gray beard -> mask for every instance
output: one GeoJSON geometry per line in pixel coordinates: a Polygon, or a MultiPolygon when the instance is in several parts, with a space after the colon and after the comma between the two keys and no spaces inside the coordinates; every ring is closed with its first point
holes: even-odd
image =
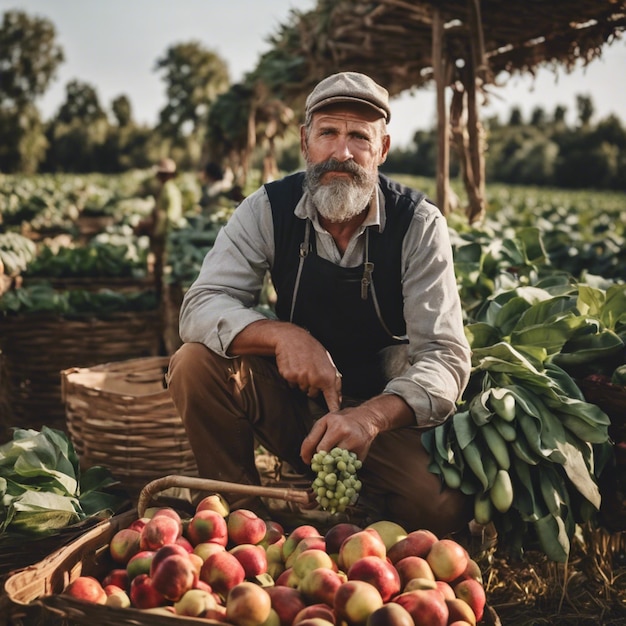
{"type": "Polygon", "coordinates": [[[325,162],[313,165],[308,164],[305,180],[305,185],[310,194],[313,203],[322,217],[334,223],[346,222],[363,212],[369,203],[378,179],[376,172],[370,173],[363,168],[353,162],[341,162],[331,159],[325,162]],[[320,182],[321,175],[329,171],[342,171],[354,174],[352,179],[334,179],[325,185],[320,182]]]}

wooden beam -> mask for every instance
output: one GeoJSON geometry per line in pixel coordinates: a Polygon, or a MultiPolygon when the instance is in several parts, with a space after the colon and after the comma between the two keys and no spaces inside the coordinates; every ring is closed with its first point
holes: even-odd
{"type": "Polygon", "coordinates": [[[449,163],[450,159],[449,150],[449,133],[445,92],[446,83],[445,68],[446,62],[444,48],[444,27],[442,15],[438,8],[433,7],[432,44],[432,60],[433,74],[436,87],[437,135],[438,145],[436,175],[437,203],[441,212],[447,216],[449,212],[449,163]]]}

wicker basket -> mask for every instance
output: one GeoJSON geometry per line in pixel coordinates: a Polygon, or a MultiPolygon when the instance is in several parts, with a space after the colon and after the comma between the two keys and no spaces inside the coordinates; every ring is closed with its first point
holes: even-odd
{"type": "Polygon", "coordinates": [[[65,429],[65,412],[62,400],[60,371],[72,367],[87,367],[111,361],[151,356],[159,353],[160,327],[158,310],[150,311],[117,313],[105,318],[93,317],[82,319],[68,319],[56,316],[34,315],[9,316],[0,319],[0,344],[6,375],[4,379],[2,393],[8,401],[10,413],[0,415],[0,424],[3,428],[2,439],[10,439],[9,429],[13,426],[38,429],[43,425],[65,429]]]}
{"type": "MultiPolygon", "coordinates": [[[[73,580],[82,575],[91,575],[100,578],[113,567],[107,548],[110,540],[119,529],[126,527],[152,503],[159,504],[155,499],[159,493],[173,487],[183,487],[211,493],[235,493],[301,504],[310,503],[311,497],[308,492],[297,489],[243,485],[214,480],[179,476],[166,476],[147,484],[140,492],[137,512],[130,512],[110,519],[93,528],[67,546],[63,547],[35,565],[12,575],[5,583],[5,611],[12,619],[12,624],[30,624],[37,622],[48,626],[66,624],[93,626],[170,626],[175,623],[186,626],[201,624],[225,624],[213,620],[168,616],[150,613],[131,608],[121,608],[86,603],[60,594],[63,589],[73,580]]],[[[480,626],[501,626],[501,622],[493,607],[487,605],[480,626]]]]}
{"type": "Polygon", "coordinates": [[[126,487],[131,498],[135,498],[146,483],[165,474],[197,475],[196,465],[183,424],[164,385],[164,376],[168,363],[168,357],[148,357],[98,365],[90,368],[71,368],[61,372],[63,400],[65,404],[67,427],[82,466],[102,465],[108,468],[126,487]]]}

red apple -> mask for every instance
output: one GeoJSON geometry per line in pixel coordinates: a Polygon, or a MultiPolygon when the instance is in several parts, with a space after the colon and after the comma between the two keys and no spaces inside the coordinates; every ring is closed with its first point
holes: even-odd
{"type": "Polygon", "coordinates": [[[327,552],[330,554],[338,554],[341,545],[346,538],[351,535],[364,529],[354,523],[342,522],[330,527],[324,536],[326,545],[327,552]]]}
{"type": "Polygon", "coordinates": [[[282,542],[286,539],[284,527],[278,522],[271,520],[266,520],[266,533],[259,544],[266,548],[271,545],[282,542]]]}
{"type": "Polygon", "coordinates": [[[228,540],[228,533],[226,519],[214,510],[205,509],[197,512],[190,520],[186,530],[187,538],[194,547],[201,543],[212,542],[226,547],[228,540]]]}
{"type": "Polygon", "coordinates": [[[437,590],[441,593],[445,600],[452,599],[456,597],[453,589],[450,584],[444,581],[440,580],[435,580],[437,590]]]}
{"type": "Polygon", "coordinates": [[[199,578],[211,586],[213,590],[225,597],[229,590],[245,580],[245,570],[239,561],[234,555],[227,551],[218,552],[210,556],[204,561],[199,578]]]}
{"type": "Polygon", "coordinates": [[[135,554],[140,551],[140,539],[141,533],[137,530],[125,528],[116,532],[111,539],[109,546],[110,554],[115,564],[126,565],[131,557],[135,554]]]}
{"type": "Polygon", "coordinates": [[[486,594],[483,585],[476,580],[471,578],[469,578],[457,584],[454,588],[454,592],[457,597],[465,601],[472,609],[475,615],[477,623],[481,621],[483,616],[486,602],[486,594]]]}
{"type": "Polygon", "coordinates": [[[140,574],[149,574],[150,572],[152,560],[157,551],[142,550],[132,557],[127,564],[126,570],[130,581],[140,574]]]}
{"type": "Polygon", "coordinates": [[[152,517],[166,516],[169,517],[177,522],[179,526],[179,535],[182,534],[183,528],[183,524],[182,519],[179,513],[170,507],[162,507],[156,510],[152,517]]]}
{"type": "Polygon", "coordinates": [[[429,579],[435,582],[435,577],[429,564],[424,558],[416,556],[407,556],[395,563],[395,567],[400,577],[401,585],[403,589],[410,580],[416,578],[420,578],[429,579]]]}
{"type": "Polygon", "coordinates": [[[262,587],[254,583],[247,581],[243,581],[230,589],[227,596],[226,603],[226,614],[227,620],[231,621],[238,626],[258,626],[264,623],[268,619],[271,609],[271,600],[266,590],[262,587]]]}
{"type": "Polygon", "coordinates": [[[277,542],[266,547],[266,556],[268,564],[267,571],[275,581],[281,573],[286,569],[286,567],[282,559],[282,552],[280,543],[277,542]]]}
{"type": "Polygon", "coordinates": [[[101,583],[103,587],[110,585],[114,585],[126,591],[128,590],[130,580],[126,569],[115,568],[111,570],[106,574],[101,583]]]}
{"type": "Polygon", "coordinates": [[[154,588],[152,584],[152,580],[148,574],[140,574],[131,580],[129,595],[133,606],[140,609],[148,609],[162,606],[167,602],[163,595],[154,588]]]}
{"type": "Polygon", "coordinates": [[[250,579],[267,572],[268,562],[266,552],[262,546],[253,544],[239,544],[230,549],[230,553],[236,557],[244,568],[245,577],[250,579]]]}
{"type": "Polygon", "coordinates": [[[438,590],[415,590],[404,592],[395,597],[392,601],[404,607],[412,617],[416,626],[447,626],[448,618],[448,608],[442,595],[438,590]]]}
{"type": "Polygon", "coordinates": [[[156,550],[165,545],[174,543],[180,534],[180,527],[179,522],[167,515],[156,515],[150,519],[143,529],[140,534],[140,546],[141,550],[156,550]]]}
{"type": "Polygon", "coordinates": [[[275,585],[280,586],[285,586],[289,587],[298,588],[300,581],[299,577],[295,573],[292,568],[286,568],[275,580],[275,585]]]}
{"type": "Polygon", "coordinates": [[[379,592],[384,602],[386,602],[399,593],[401,589],[400,577],[394,566],[385,558],[381,558],[377,556],[367,556],[359,559],[352,564],[347,573],[348,580],[359,580],[367,582],[373,585],[379,592]]]}
{"type": "Polygon", "coordinates": [[[262,541],[266,533],[267,528],[266,522],[251,510],[243,509],[238,509],[233,511],[228,515],[227,522],[227,527],[228,537],[232,544],[251,544],[256,545],[262,541]]]}
{"type": "Polygon", "coordinates": [[[187,557],[189,553],[185,550],[185,548],[175,543],[166,545],[158,549],[154,554],[151,560],[150,567],[150,576],[153,577],[157,567],[166,558],[173,555],[177,555],[187,557]]]}
{"type": "Polygon", "coordinates": [[[437,590],[441,591],[437,583],[443,581],[437,581],[427,578],[416,577],[411,579],[403,586],[402,591],[405,592],[422,589],[425,590],[437,590]]]}
{"type": "Polygon", "coordinates": [[[135,520],[129,524],[128,528],[134,530],[141,532],[150,518],[148,517],[142,517],[135,520]]]}
{"type": "Polygon", "coordinates": [[[152,576],[152,581],[154,588],[162,594],[167,599],[175,602],[179,600],[187,591],[193,587],[197,578],[197,574],[194,566],[187,553],[185,556],[175,554],[167,557],[158,564],[152,576]]]}
{"type": "Polygon", "coordinates": [[[340,548],[338,558],[338,564],[346,573],[356,561],[366,556],[376,556],[382,558],[386,558],[386,549],[383,541],[379,534],[376,530],[370,529],[357,532],[351,535],[345,539],[340,548]]]}
{"type": "Polygon", "coordinates": [[[318,550],[327,553],[325,541],[323,536],[318,536],[310,535],[312,536],[303,537],[298,543],[286,559],[285,564],[286,567],[292,567],[295,561],[300,554],[306,551],[313,550],[318,550]]]}
{"type": "Polygon", "coordinates": [[[211,541],[197,544],[193,549],[193,553],[199,556],[204,561],[212,554],[218,552],[222,552],[226,550],[225,546],[218,543],[210,542],[211,541]]]}
{"type": "MultiPolygon", "coordinates": [[[[304,551],[297,555],[293,562],[293,570],[297,576],[301,579],[310,571],[314,569],[321,568],[336,569],[336,565],[330,556],[323,549],[314,549],[313,548],[304,551]]],[[[303,544],[305,540],[303,540],[299,545],[303,544]]]]}
{"type": "Polygon", "coordinates": [[[370,614],[383,605],[383,600],[378,590],[372,585],[364,581],[356,580],[349,580],[341,585],[336,591],[333,608],[337,617],[346,621],[351,624],[364,624],[370,614]]]}
{"type": "Polygon", "coordinates": [[[107,594],[99,581],[95,577],[89,576],[80,576],[75,579],[64,589],[63,594],[68,595],[74,598],[87,602],[97,604],[105,604],[107,599],[107,594]]]}
{"type": "Polygon", "coordinates": [[[398,604],[390,602],[375,610],[367,619],[366,626],[414,626],[414,621],[408,611],[398,604]]]}
{"type": "Polygon", "coordinates": [[[175,544],[182,546],[188,553],[192,553],[194,549],[194,548],[188,540],[187,538],[181,535],[176,539],[175,544]]]}
{"type": "Polygon", "coordinates": [[[367,526],[366,529],[374,529],[379,533],[385,544],[387,551],[396,543],[407,536],[407,531],[400,525],[394,522],[387,520],[381,520],[372,523],[367,526]]]}
{"type": "Polygon", "coordinates": [[[298,589],[286,586],[269,586],[266,590],[271,600],[272,607],[278,615],[281,626],[292,626],[295,616],[307,605],[304,596],[298,589]]]}
{"type": "Polygon", "coordinates": [[[466,550],[456,541],[449,539],[441,539],[433,544],[426,558],[434,574],[436,579],[448,582],[458,578],[464,572],[467,567],[469,557],[466,550]]]}
{"type": "Polygon", "coordinates": [[[286,561],[287,559],[295,549],[299,542],[305,537],[312,536],[319,537],[320,535],[319,531],[311,525],[304,524],[296,527],[287,537],[285,541],[282,545],[282,549],[283,561],[286,561]]]}
{"type": "Polygon", "coordinates": [[[298,588],[306,600],[310,604],[317,604],[322,603],[333,607],[335,595],[337,590],[346,580],[345,576],[329,568],[324,567],[311,570],[305,574],[299,583],[298,588]]]}
{"type": "Polygon", "coordinates": [[[425,529],[420,529],[408,533],[406,537],[395,543],[388,551],[387,555],[393,564],[401,559],[410,556],[417,556],[426,558],[433,544],[438,541],[438,537],[433,533],[425,529]]]}

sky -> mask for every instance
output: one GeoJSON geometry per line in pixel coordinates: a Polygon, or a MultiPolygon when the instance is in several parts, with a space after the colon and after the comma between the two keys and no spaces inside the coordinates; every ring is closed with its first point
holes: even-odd
{"type": "MultiPolygon", "coordinates": [[[[56,113],[65,99],[65,87],[71,79],[88,83],[96,89],[102,106],[109,110],[112,100],[125,93],[130,99],[135,121],[152,126],[158,121],[158,113],[165,105],[165,85],[161,75],[154,71],[155,63],[171,45],[196,41],[220,55],[228,64],[231,82],[237,82],[255,68],[260,55],[270,49],[269,37],[277,32],[280,24],[286,23],[291,9],[306,11],[314,7],[317,0],[154,0],[0,0],[0,13],[10,10],[21,10],[32,16],[46,17],[55,25],[58,42],[64,50],[65,59],[47,92],[37,103],[45,120],[56,113]]],[[[568,75],[564,69],[540,69],[535,76],[499,76],[504,85],[491,88],[490,102],[482,107],[482,118],[497,116],[506,123],[512,107],[518,106],[527,120],[535,106],[541,106],[550,115],[558,104],[568,108],[568,123],[576,122],[576,95],[590,95],[595,106],[595,122],[613,113],[626,125],[626,36],[605,47],[602,57],[568,75]]],[[[435,122],[435,95],[432,87],[405,93],[392,99],[389,129],[394,147],[408,146],[416,130],[432,128],[435,122]]]]}

